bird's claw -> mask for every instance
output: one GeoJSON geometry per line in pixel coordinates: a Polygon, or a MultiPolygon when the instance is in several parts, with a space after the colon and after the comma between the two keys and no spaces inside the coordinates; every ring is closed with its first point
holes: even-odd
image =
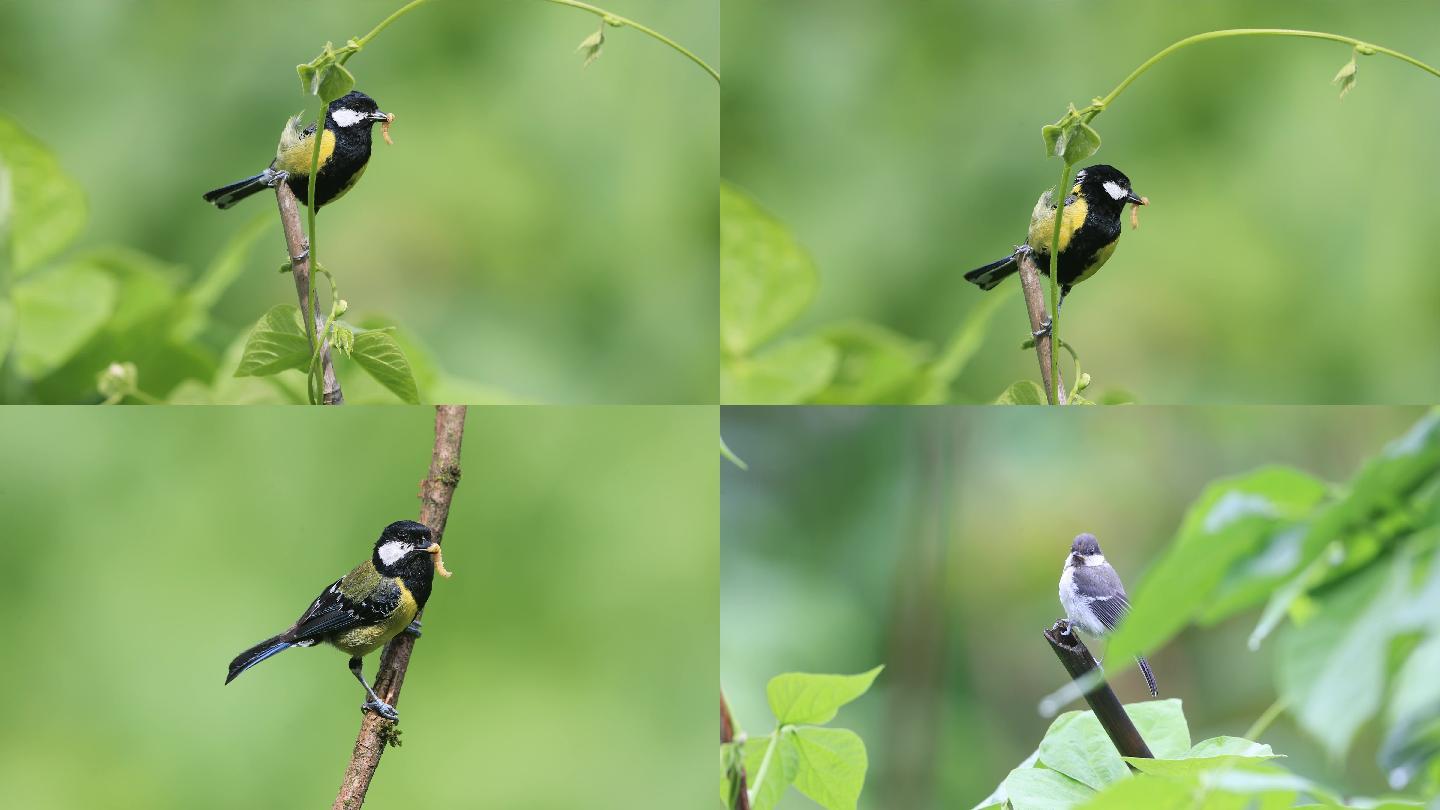
{"type": "Polygon", "coordinates": [[[289,174],[285,171],[277,171],[271,173],[269,180],[266,183],[267,186],[272,188],[288,180],[289,174]]]}
{"type": "Polygon", "coordinates": [[[372,699],[364,703],[361,707],[362,713],[368,710],[373,711],[382,717],[393,722],[398,722],[399,716],[397,711],[390,705],[377,699],[372,699]]]}
{"type": "Polygon", "coordinates": [[[421,623],[419,619],[411,621],[402,632],[416,638],[420,638],[422,634],[421,627],[421,623]]]}
{"type": "Polygon", "coordinates": [[[1047,337],[1051,335],[1052,329],[1052,319],[1047,316],[1042,323],[1039,329],[1032,331],[1032,336],[1035,338],[1047,337]]]}

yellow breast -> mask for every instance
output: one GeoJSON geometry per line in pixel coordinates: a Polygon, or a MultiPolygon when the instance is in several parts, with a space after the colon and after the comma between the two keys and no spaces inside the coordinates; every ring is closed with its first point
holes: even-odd
{"type": "MultiPolygon", "coordinates": [[[[1048,192],[1037,205],[1033,214],[1027,238],[1027,244],[1033,249],[1048,253],[1051,247],[1054,233],[1054,212],[1048,198],[1054,198],[1048,192]]],[[[1078,194],[1078,185],[1073,201],[1066,205],[1062,215],[1060,234],[1060,251],[1066,250],[1075,231],[1079,229],[1085,221],[1088,207],[1083,195],[1078,194]]]]}
{"type": "MultiPolygon", "coordinates": [[[[313,147],[308,136],[289,142],[283,141],[277,152],[275,168],[287,172],[293,176],[308,176],[311,163],[313,147]]],[[[335,137],[333,132],[327,129],[323,131],[320,143],[320,153],[317,165],[323,167],[335,150],[335,137]]]]}

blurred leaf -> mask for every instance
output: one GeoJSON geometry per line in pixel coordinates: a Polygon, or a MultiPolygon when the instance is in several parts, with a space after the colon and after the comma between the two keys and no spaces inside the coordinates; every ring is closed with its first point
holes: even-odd
{"type": "Polygon", "coordinates": [[[401,348],[389,331],[373,330],[355,334],[352,357],[373,378],[392,392],[403,401],[410,404],[419,404],[418,392],[410,364],[401,348]]]}
{"type": "Polygon", "coordinates": [[[883,668],[878,666],[867,672],[851,676],[798,673],[785,673],[772,678],[767,686],[767,699],[779,725],[823,724],[834,718],[839,708],[865,694],[883,668]]]}
{"type": "Polygon", "coordinates": [[[601,53],[604,42],[604,32],[605,26],[603,21],[598,30],[588,36],[581,42],[575,51],[584,53],[584,61],[583,66],[587,67],[596,60],[601,53]]]}
{"type": "Polygon", "coordinates": [[[721,401],[725,404],[794,404],[803,402],[820,391],[834,375],[839,360],[837,350],[821,338],[812,336],[784,342],[753,357],[731,357],[722,359],[721,380],[721,401]]]}
{"type": "Polygon", "coordinates": [[[801,312],[813,297],[818,283],[817,273],[811,259],[793,238],[788,229],[737,188],[722,181],[720,192],[720,324],[722,345],[726,353],[735,356],[744,356],[775,335],[801,312]]]}
{"type": "Polygon", "coordinates": [[[1201,759],[1225,756],[1271,758],[1277,756],[1269,745],[1238,737],[1221,736],[1208,739],[1195,744],[1192,748],[1180,756],[1181,759],[1201,759]]]}
{"type": "MultiPolygon", "coordinates": [[[[752,804],[752,810],[768,810],[776,805],[785,792],[787,787],[793,783],[799,770],[799,754],[789,732],[780,734],[778,746],[772,754],[762,779],[758,784],[759,790],[752,804]]],[[[749,789],[755,790],[768,745],[774,734],[765,737],[751,738],[744,744],[745,766],[749,781],[749,789]]]]}
{"type": "Polygon", "coordinates": [[[12,290],[16,333],[15,348],[18,367],[23,374],[33,378],[41,377],[61,365],[99,329],[110,315],[115,304],[117,284],[110,276],[88,263],[78,262],[22,279],[12,290]]]}
{"type": "Polygon", "coordinates": [[[720,453],[722,457],[730,462],[743,471],[748,470],[748,466],[743,460],[736,456],[721,437],[719,441],[720,453]]]}
{"type": "Polygon", "coordinates": [[[209,313],[221,296],[245,270],[250,251],[256,240],[273,227],[274,212],[264,212],[255,216],[248,224],[227,239],[208,267],[184,296],[184,306],[172,332],[177,339],[185,340],[193,338],[203,330],[209,318],[209,313]]]}
{"type": "Polygon", "coordinates": [[[310,344],[297,306],[285,304],[273,307],[263,315],[249,335],[238,367],[235,372],[235,377],[266,376],[292,369],[303,371],[309,368],[311,356],[310,344]]]}
{"type": "Polygon", "coordinates": [[[1047,401],[1044,390],[1039,384],[1029,380],[1022,380],[1014,383],[998,396],[993,405],[1046,405],[1047,401]]]}
{"type": "Polygon", "coordinates": [[[799,765],[794,782],[796,789],[828,810],[855,810],[864,783],[868,762],[864,743],[856,733],[847,729],[801,727],[794,730],[793,735],[799,765]]]}
{"type": "Polygon", "coordinates": [[[1063,714],[1052,723],[1040,745],[1039,760],[1046,766],[1098,791],[1111,783],[1129,776],[1129,772],[1117,751],[1092,711],[1076,711],[1063,714]]]}
{"type": "Polygon", "coordinates": [[[1405,598],[1411,570],[1408,560],[1397,556],[1390,566],[1373,565],[1327,593],[1318,613],[1302,624],[1291,628],[1280,640],[1277,671],[1280,696],[1285,699],[1298,725],[1319,741],[1334,759],[1342,758],[1358,728],[1379,709],[1384,687],[1386,648],[1396,629],[1392,620],[1405,598]]]}
{"type": "MultiPolygon", "coordinates": [[[[507,391],[450,375],[439,367],[432,351],[416,334],[394,319],[386,316],[370,315],[360,321],[362,328],[370,330],[387,329],[410,364],[413,378],[422,402],[434,404],[463,403],[477,405],[500,404],[528,404],[525,400],[507,391]]],[[[356,380],[349,380],[346,389],[347,400],[351,399],[351,390],[361,391],[356,380]]],[[[364,397],[356,397],[357,402],[364,397]]]]}
{"type": "MultiPolygon", "coordinates": [[[[991,794],[977,804],[972,810],[988,810],[988,808],[1002,806],[1009,800],[1005,790],[1004,780],[1002,781],[991,794]]],[[[1012,770],[1017,770],[1035,767],[1039,756],[1038,749],[1012,770]]]]}
{"type": "Polygon", "coordinates": [[[13,305],[8,298],[0,297],[0,366],[3,366],[6,357],[13,342],[15,330],[15,318],[13,305]]]}
{"type": "Polygon", "coordinates": [[[1226,741],[1215,745],[1213,751],[1187,752],[1181,757],[1170,759],[1154,759],[1127,757],[1123,760],[1145,774],[1175,778],[1191,778],[1203,771],[1230,768],[1248,761],[1262,761],[1276,757],[1268,746],[1242,739],[1226,737],[1205,742],[1226,741]]]}
{"type": "Polygon", "coordinates": [[[1412,651],[1396,675],[1387,711],[1388,729],[1379,753],[1379,762],[1387,775],[1391,786],[1398,789],[1410,787],[1416,778],[1440,758],[1440,676],[1440,635],[1431,635],[1412,651]]]}
{"type": "Polygon", "coordinates": [[[1014,769],[1004,781],[1003,788],[1013,810],[1064,810],[1080,806],[1095,796],[1095,791],[1081,783],[1056,771],[1040,768],[1014,769]]]}
{"type": "Polygon", "coordinates": [[[925,353],[924,347],[879,325],[862,322],[853,322],[824,328],[816,333],[838,351],[838,363],[828,385],[807,400],[816,404],[845,404],[904,403],[906,392],[915,385],[925,353]]]}
{"type": "Polygon", "coordinates": [[[23,275],[61,252],[78,235],[87,217],[85,198],[79,186],[61,167],[51,152],[7,118],[0,115],[0,190],[0,242],[4,242],[7,232],[15,277],[23,275]],[[8,198],[2,193],[8,188],[8,198]]]}
{"type": "Polygon", "coordinates": [[[1331,82],[1337,84],[1341,87],[1339,96],[1342,100],[1348,92],[1352,89],[1356,81],[1357,67],[1356,54],[1352,52],[1350,60],[1341,68],[1331,82]]]}
{"type": "Polygon", "coordinates": [[[984,296],[969,312],[959,327],[953,334],[941,354],[930,366],[929,373],[947,387],[962,373],[983,343],[994,315],[1009,301],[1015,287],[1007,287],[1000,291],[984,296]]]}
{"type": "MultiPolygon", "coordinates": [[[[1193,810],[1212,807],[1210,804],[1198,804],[1192,788],[1180,782],[1152,777],[1140,776],[1121,781],[1112,785],[1089,801],[1079,806],[1087,810],[1134,810],[1141,807],[1147,810],[1193,810]]],[[[1239,806],[1233,810],[1243,810],[1239,806]]]]}
{"type": "Polygon", "coordinates": [[[1279,523],[1304,515],[1326,495],[1326,484],[1300,471],[1282,467],[1267,467],[1210,484],[1190,509],[1168,551],[1144,577],[1132,594],[1132,611],[1112,637],[1106,656],[1125,660],[1144,651],[1157,649],[1204,610],[1207,602],[1232,564],[1250,554],[1279,523]]]}

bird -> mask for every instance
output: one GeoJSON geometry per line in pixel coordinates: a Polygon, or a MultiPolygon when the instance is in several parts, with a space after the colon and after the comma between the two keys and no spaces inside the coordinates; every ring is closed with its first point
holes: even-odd
{"type": "MultiPolygon", "coordinates": [[[[1097,164],[1079,170],[1066,200],[1061,222],[1057,271],[1060,293],[1057,311],[1072,288],[1095,274],[1114,253],[1121,231],[1121,217],[1125,204],[1147,205],[1148,199],[1135,193],[1127,176],[1111,165],[1097,164]]],[[[1010,255],[967,272],[964,278],[985,290],[992,289],[1018,269],[1019,258],[1029,252],[1044,275],[1049,275],[1049,258],[1054,230],[1055,191],[1052,187],[1041,195],[1033,211],[1025,242],[1010,255]]],[[[1050,333],[1049,318],[1035,333],[1036,338],[1050,333]]]]}
{"type": "Polygon", "coordinates": [[[450,575],[439,562],[440,545],[434,541],[432,530],[423,524],[402,519],[386,526],[375,544],[371,557],[325,588],[289,628],[243,651],[228,664],[227,685],[244,671],[291,647],[309,647],[324,642],[349,655],[349,669],[367,692],[368,700],[360,707],[393,721],[399,719],[396,710],[381,699],[363,677],[362,658],[404,631],[419,637],[420,627],[415,618],[424,607],[431,593],[433,577],[438,567],[444,576],[450,575]]]}
{"type": "MultiPolygon", "coordinates": [[[[316,180],[316,210],[344,195],[356,184],[364,172],[371,154],[373,123],[391,121],[393,117],[382,111],[371,97],[358,91],[353,91],[328,104],[318,160],[319,171],[316,180]]],[[[309,194],[308,185],[313,149],[314,124],[301,131],[301,115],[290,117],[282,131],[274,160],[261,173],[207,192],[202,198],[223,210],[244,199],[279,182],[287,182],[291,190],[302,205],[308,204],[309,194]]]]}
{"type": "MultiPolygon", "coordinates": [[[[1072,625],[1098,638],[1105,637],[1115,628],[1128,612],[1130,607],[1123,584],[1112,566],[1106,561],[1095,536],[1087,532],[1074,537],[1071,549],[1064,564],[1059,584],[1059,598],[1068,620],[1072,625]]],[[[1136,656],[1137,661],[1153,698],[1158,696],[1157,686],[1152,670],[1144,657],[1136,656]]]]}

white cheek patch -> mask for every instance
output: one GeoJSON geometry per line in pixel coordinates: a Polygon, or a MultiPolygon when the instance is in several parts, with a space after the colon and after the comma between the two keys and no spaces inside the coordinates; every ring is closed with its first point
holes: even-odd
{"type": "Polygon", "coordinates": [[[382,563],[387,566],[392,565],[410,551],[413,547],[406,543],[398,541],[389,541],[381,546],[378,553],[382,563]]]}
{"type": "Polygon", "coordinates": [[[338,108],[331,113],[331,116],[337,126],[344,128],[353,126],[367,117],[366,114],[347,108],[338,108]]]}
{"type": "Polygon", "coordinates": [[[1117,183],[1110,181],[1106,181],[1103,185],[1104,190],[1114,199],[1118,201],[1127,197],[1129,192],[1117,183]]]}
{"type": "Polygon", "coordinates": [[[1088,567],[1100,566],[1106,564],[1105,557],[1101,554],[1094,554],[1092,555],[1087,555],[1083,557],[1084,565],[1088,567]]]}

